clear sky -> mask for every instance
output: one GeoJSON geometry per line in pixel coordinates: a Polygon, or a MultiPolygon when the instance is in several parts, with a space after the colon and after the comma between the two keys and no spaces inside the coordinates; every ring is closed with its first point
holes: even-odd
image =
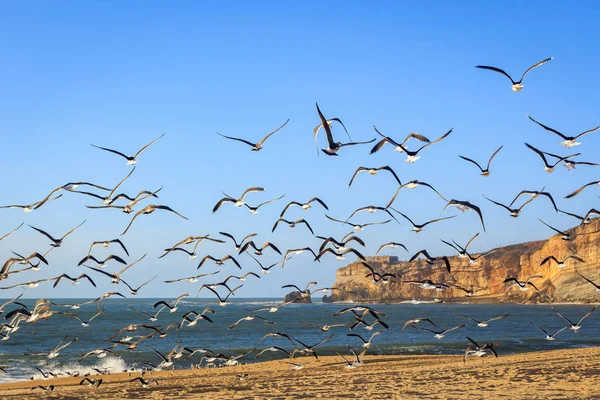
{"type": "MultiPolygon", "coordinates": [[[[397,186],[385,171],[376,176],[359,175],[350,189],[346,187],[356,167],[390,165],[403,181],[426,180],[448,198],[472,201],[482,208],[488,230],[474,243],[475,250],[549,237],[551,233],[537,218],[561,228],[573,227],[578,221],[556,213],[542,198],[531,203],[516,221],[480,195],[508,204],[521,189],[546,189],[554,194],[560,208],[582,214],[598,204],[599,188],[591,188],[569,201],[563,196],[600,176],[599,167],[582,167],[570,172],[560,165],[552,175],[545,172],[541,160],[524,146],[525,141],[546,151],[564,155],[570,152],[557,144],[559,138],[527,120],[526,114],[569,135],[600,125],[597,68],[600,62],[597,25],[600,14],[597,2],[448,2],[444,1],[218,2],[176,2],[116,2],[4,3],[0,15],[0,133],[2,140],[0,204],[27,204],[43,199],[52,189],[71,181],[83,180],[112,187],[131,170],[122,158],[91,147],[91,143],[132,154],[165,131],[166,136],[140,156],[135,173],[120,189],[130,194],[165,186],[155,204],[167,204],[190,219],[186,221],[165,211],[139,217],[123,239],[133,260],[148,252],[147,258],[122,276],[136,286],[158,273],[156,281],[140,291],[140,296],[163,297],[196,292],[198,284],[163,285],[162,280],[194,275],[199,259],[206,254],[221,256],[233,251],[233,246],[202,243],[196,261],[177,253],[158,261],[161,251],[189,235],[231,233],[238,237],[256,231],[260,243],[270,239],[281,249],[320,245],[302,225],[292,230],[282,224],[272,235],[271,228],[286,202],[318,196],[327,203],[332,217],[345,220],[356,207],[387,204],[397,186]],[[404,163],[405,156],[387,147],[369,156],[370,145],[341,149],[339,157],[317,156],[311,130],[319,123],[315,101],[327,117],[341,117],[355,141],[376,138],[372,126],[398,140],[414,130],[434,139],[453,127],[450,137],[426,149],[415,164],[404,163]],[[214,215],[210,211],[223,192],[237,196],[250,186],[263,186],[267,191],[246,197],[251,205],[286,194],[279,202],[263,207],[256,216],[227,204],[214,215]],[[523,92],[512,93],[509,81],[499,74],[474,68],[478,64],[499,66],[517,78],[527,67],[549,56],[555,59],[527,75],[523,92]],[[219,137],[216,132],[257,141],[289,118],[291,122],[267,141],[262,152],[251,152],[248,146],[219,137]],[[505,145],[492,164],[490,178],[481,177],[476,167],[458,158],[459,153],[484,163],[498,146],[505,145]]],[[[66,192],[62,198],[28,214],[16,209],[0,209],[0,236],[25,221],[58,237],[86,219],[86,223],[49,256],[50,265],[40,271],[13,275],[0,286],[61,275],[77,275],[86,269],[76,266],[93,241],[117,238],[132,217],[115,210],[87,210],[84,205],[99,205],[95,199],[66,192]]],[[[453,254],[439,239],[465,241],[482,229],[474,213],[461,214],[453,208],[441,214],[460,216],[428,227],[416,236],[406,221],[368,228],[359,235],[368,243],[362,254],[374,254],[379,245],[390,240],[405,243],[411,254],[425,247],[434,254],[453,254]]],[[[282,284],[304,285],[314,279],[322,286],[333,284],[336,269],[353,260],[338,261],[331,256],[316,264],[304,253],[257,281],[248,280],[237,296],[283,296],[282,284]]],[[[400,194],[395,206],[419,223],[439,217],[445,202],[423,187],[400,194]]],[[[62,283],[54,291],[48,282],[34,289],[3,290],[1,297],[24,294],[28,297],[94,297],[117,287],[95,274],[99,289],[62,283]]],[[[12,250],[26,254],[46,251],[49,241],[26,225],[0,244],[0,263],[9,258],[12,250]]],[[[341,237],[352,229],[327,221],[318,205],[309,211],[290,210],[289,219],[306,218],[318,235],[341,237]]],[[[600,131],[582,138],[579,160],[600,162],[600,131]]],[[[237,256],[246,271],[259,271],[246,254],[237,256]]],[[[384,215],[357,215],[355,222],[382,221],[384,215]]],[[[267,251],[262,260],[267,265],[282,258],[267,251]]],[[[240,271],[227,264],[217,279],[240,271]]],[[[345,134],[336,125],[333,136],[345,142],[345,134]]],[[[395,250],[386,252],[406,259],[410,254],[395,250]]],[[[318,138],[320,149],[327,145],[322,132],[318,138]]],[[[218,269],[208,262],[199,272],[218,269]]],[[[94,249],[98,256],[110,254],[106,249],[94,249]]]]}

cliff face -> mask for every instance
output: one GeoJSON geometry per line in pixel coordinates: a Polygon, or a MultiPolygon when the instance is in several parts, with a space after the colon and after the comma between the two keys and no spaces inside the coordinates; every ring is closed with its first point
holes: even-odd
{"type": "Polygon", "coordinates": [[[498,248],[488,255],[479,259],[475,264],[469,264],[469,258],[449,257],[451,273],[447,272],[442,261],[429,266],[424,259],[411,262],[401,262],[395,257],[368,257],[367,261],[379,274],[390,273],[397,275],[388,283],[373,283],[372,279],[364,277],[369,271],[359,261],[338,269],[334,288],[339,288],[325,301],[375,301],[432,300],[436,299],[462,301],[515,302],[600,302],[600,295],[591,284],[585,281],[574,269],[595,282],[600,284],[600,220],[596,219],[589,224],[568,230],[574,238],[569,241],[562,240],[560,235],[551,236],[548,240],[525,243],[498,248]],[[428,279],[436,283],[453,283],[468,290],[482,288],[471,297],[466,297],[466,293],[460,289],[452,288],[440,291],[423,289],[416,285],[402,282],[428,279]],[[541,275],[531,280],[543,294],[530,287],[527,291],[522,291],[515,287],[506,292],[507,284],[502,283],[508,277],[515,277],[523,281],[534,275],[541,275]],[[550,261],[541,266],[542,260],[552,255],[561,260],[569,255],[576,255],[585,261],[568,260],[562,268],[558,267],[556,262],[550,261]]]}

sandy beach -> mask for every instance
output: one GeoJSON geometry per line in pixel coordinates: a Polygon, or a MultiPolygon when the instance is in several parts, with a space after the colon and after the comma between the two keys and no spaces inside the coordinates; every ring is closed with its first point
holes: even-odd
{"type": "MultiPolygon", "coordinates": [[[[0,385],[1,399],[28,399],[49,397],[44,391],[30,389],[37,385],[56,385],[50,397],[62,399],[139,399],[143,398],[162,399],[204,398],[221,399],[251,399],[270,398],[287,399],[310,398],[335,398],[404,399],[443,398],[496,399],[510,395],[513,399],[522,398],[583,399],[600,398],[600,347],[586,349],[560,350],[483,358],[469,357],[464,364],[462,356],[365,356],[365,365],[348,370],[338,357],[324,357],[300,370],[295,370],[281,360],[223,368],[152,373],[151,378],[158,380],[158,385],[143,389],[138,382],[129,384],[129,380],[141,374],[135,372],[130,376],[126,373],[100,377],[105,381],[96,391],[86,385],[79,386],[80,378],[64,378],[41,381],[28,381],[0,385]],[[248,374],[243,380],[237,376],[243,373],[248,374]]],[[[297,362],[310,362],[307,357],[297,362]]]]}

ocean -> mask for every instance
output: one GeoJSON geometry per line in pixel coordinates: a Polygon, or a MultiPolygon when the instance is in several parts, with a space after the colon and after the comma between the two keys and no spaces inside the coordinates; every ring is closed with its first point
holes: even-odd
{"type": "MultiPolygon", "coordinates": [[[[546,340],[544,334],[530,324],[530,320],[551,333],[567,325],[548,305],[413,303],[391,304],[367,304],[385,315],[382,319],[391,329],[376,325],[371,332],[361,325],[350,331],[348,326],[355,322],[350,312],[334,318],[333,313],[357,304],[335,303],[289,304],[274,313],[254,310],[279,304],[278,299],[233,299],[224,308],[212,299],[183,299],[173,314],[167,308],[160,313],[157,322],[152,322],[143,315],[131,310],[130,306],[153,314],[153,304],[160,299],[108,299],[103,302],[106,311],[84,328],[76,318],[58,315],[31,324],[21,323],[19,330],[10,334],[10,339],[0,341],[0,366],[6,369],[7,373],[0,375],[0,382],[42,378],[33,366],[56,373],[79,371],[81,376],[95,368],[118,372],[133,368],[139,371],[142,367],[136,362],[160,363],[161,359],[151,347],[166,355],[180,340],[185,347],[193,349],[203,348],[230,356],[243,353],[252,349],[279,346],[291,352],[294,347],[286,339],[269,337],[259,342],[267,332],[286,332],[310,346],[333,334],[332,339],[315,349],[318,355],[349,354],[349,347],[357,350],[362,349],[362,342],[347,333],[358,333],[367,340],[377,329],[385,332],[374,337],[367,354],[463,354],[468,344],[467,335],[481,344],[496,342],[499,355],[534,351],[594,346],[598,345],[600,337],[600,311],[589,316],[576,334],[569,328],[560,333],[553,342],[546,340]],[[114,353],[100,359],[93,355],[77,363],[83,353],[98,348],[105,348],[111,345],[107,340],[121,328],[133,323],[143,323],[163,327],[180,321],[183,314],[191,310],[201,311],[206,307],[212,308],[216,313],[207,315],[214,322],[201,321],[192,327],[183,326],[180,330],[170,329],[165,338],[154,337],[141,342],[137,350],[131,351],[122,346],[114,349],[114,353]],[[436,339],[432,333],[408,327],[401,332],[402,327],[406,321],[415,318],[429,318],[444,329],[463,324],[468,326],[448,333],[442,340],[436,339]],[[44,356],[25,356],[24,353],[48,352],[66,336],[79,339],[61,351],[57,357],[51,360],[44,356]],[[478,327],[473,321],[459,317],[456,312],[482,321],[508,313],[506,318],[492,322],[485,328],[478,327]],[[229,326],[243,317],[251,314],[261,316],[274,323],[270,324],[258,319],[241,322],[230,331],[229,326]],[[346,324],[346,327],[336,327],[325,333],[315,327],[305,324],[346,324]]],[[[592,309],[592,305],[554,305],[558,312],[575,322],[592,309]]],[[[253,353],[239,360],[247,363],[285,357],[281,352],[266,352],[257,360],[253,353]]],[[[96,303],[74,310],[64,308],[86,320],[96,313],[96,303]]],[[[186,361],[185,356],[175,361],[175,368],[184,369],[200,362],[201,355],[197,353],[186,361]]],[[[142,328],[135,332],[125,332],[117,337],[146,334],[152,332],[142,328]]],[[[84,299],[52,299],[53,303],[77,303],[84,299]]],[[[9,305],[0,318],[4,316],[17,306],[9,305]]],[[[423,321],[419,326],[425,328],[436,328],[423,321]]],[[[33,305],[35,300],[23,300],[24,305],[33,305]]],[[[64,309],[53,305],[52,309],[64,309]]]]}

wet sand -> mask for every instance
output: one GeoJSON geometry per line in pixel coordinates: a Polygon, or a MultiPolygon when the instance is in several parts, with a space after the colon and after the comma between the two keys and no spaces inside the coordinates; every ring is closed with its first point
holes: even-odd
{"type": "MultiPolygon", "coordinates": [[[[129,383],[130,379],[137,377],[141,373],[124,373],[96,377],[104,380],[103,384],[95,390],[86,385],[78,386],[81,378],[62,378],[43,381],[26,381],[0,385],[0,399],[22,399],[45,398],[70,399],[257,399],[267,398],[288,399],[320,398],[331,399],[354,398],[381,399],[459,399],[538,398],[555,399],[600,398],[600,347],[586,349],[560,350],[504,356],[500,353],[500,358],[487,357],[483,358],[468,357],[465,364],[462,356],[390,356],[366,355],[364,365],[348,370],[340,357],[324,357],[300,370],[294,370],[282,360],[222,368],[153,373],[149,378],[158,379],[158,385],[143,389],[139,383],[129,383]],[[51,393],[30,389],[35,386],[55,384],[55,390],[51,393]],[[237,376],[243,373],[249,374],[242,380],[237,376]]],[[[295,359],[296,362],[311,362],[309,358],[295,359]]]]}

